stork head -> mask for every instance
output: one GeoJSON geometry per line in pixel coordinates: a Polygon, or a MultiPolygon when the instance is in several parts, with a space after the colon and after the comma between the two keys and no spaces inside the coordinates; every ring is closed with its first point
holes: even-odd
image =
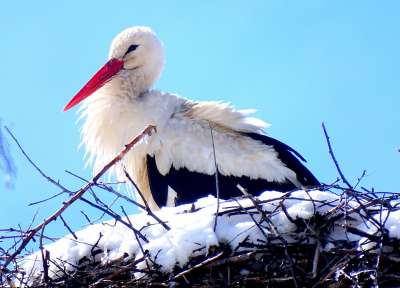
{"type": "Polygon", "coordinates": [[[136,26],[124,30],[115,37],[112,42],[109,53],[109,58],[106,64],[97,71],[96,73],[74,97],[70,101],[65,107],[64,111],[68,110],[83,100],[91,95],[118,74],[123,72],[129,74],[138,73],[142,76],[141,78],[144,83],[140,83],[145,91],[151,87],[160,75],[164,61],[164,56],[162,44],[153,31],[149,27],[136,26]]]}

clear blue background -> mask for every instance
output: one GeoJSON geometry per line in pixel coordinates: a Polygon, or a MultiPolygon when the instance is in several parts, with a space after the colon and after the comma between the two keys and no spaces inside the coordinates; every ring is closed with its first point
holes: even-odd
{"type": "MultiPolygon", "coordinates": [[[[76,189],[83,183],[64,173],[65,168],[89,179],[92,170],[84,168],[83,150],[76,150],[80,141],[75,111],[62,112],[63,107],[77,91],[106,60],[110,41],[120,30],[133,25],[150,25],[164,42],[167,60],[163,74],[156,87],[165,91],[178,93],[188,98],[199,100],[225,100],[231,102],[238,108],[258,108],[257,116],[271,123],[269,134],[287,143],[302,153],[308,160],[308,166],[322,182],[331,183],[338,175],[329,157],[320,122],[325,121],[331,136],[337,157],[348,179],[354,183],[365,168],[368,174],[361,185],[383,191],[399,191],[400,153],[396,151],[400,145],[399,125],[400,9],[400,1],[232,1],[131,1],[8,1],[3,3],[0,12],[0,77],[1,93],[0,116],[16,135],[28,153],[44,171],[71,189],[76,189]]],[[[62,197],[38,206],[27,207],[28,203],[53,195],[58,190],[35,172],[7,136],[18,173],[12,191],[1,187],[0,228],[15,226],[19,223],[26,228],[36,210],[40,209],[36,223],[60,206],[62,197]]],[[[87,208],[78,203],[65,216],[75,230],[85,222],[79,211],[87,208]]],[[[47,229],[62,235],[68,232],[58,222],[47,229]]]]}

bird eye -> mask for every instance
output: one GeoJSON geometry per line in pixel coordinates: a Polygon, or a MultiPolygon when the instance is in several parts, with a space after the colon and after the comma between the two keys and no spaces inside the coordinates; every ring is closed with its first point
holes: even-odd
{"type": "Polygon", "coordinates": [[[129,47],[126,53],[125,54],[125,55],[135,50],[140,46],[138,45],[134,44],[130,46],[129,47]]]}

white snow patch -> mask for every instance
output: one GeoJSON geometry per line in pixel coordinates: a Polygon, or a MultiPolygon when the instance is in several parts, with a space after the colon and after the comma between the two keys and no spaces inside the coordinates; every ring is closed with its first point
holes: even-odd
{"type": "MultiPolygon", "coordinates": [[[[368,225],[360,225],[360,230],[361,230],[371,235],[380,236],[381,234],[377,226],[381,226],[387,230],[389,238],[393,238],[400,239],[400,210],[394,211],[388,211],[387,209],[383,209],[381,212],[374,215],[371,217],[376,221],[369,221],[368,225]]],[[[361,249],[368,250],[373,248],[374,243],[372,243],[366,238],[364,237],[359,240],[359,245],[361,249]]]]}
{"type": "MultiPolygon", "coordinates": [[[[129,220],[135,228],[141,231],[148,241],[140,240],[140,245],[136,240],[133,231],[119,222],[115,224],[114,220],[94,225],[76,233],[78,240],[69,235],[54,243],[48,245],[44,248],[50,251],[51,260],[68,271],[73,271],[83,257],[98,260],[104,263],[118,259],[124,255],[129,254],[128,259],[139,259],[143,257],[142,249],[148,251],[151,261],[141,262],[137,268],[145,270],[147,265],[159,264],[163,272],[172,272],[176,266],[182,267],[188,262],[190,257],[207,254],[211,246],[217,246],[223,243],[237,250],[244,249],[239,245],[245,240],[251,243],[261,244],[266,241],[266,237],[274,236],[278,233],[289,243],[295,243],[301,237],[301,233],[296,232],[296,226],[292,221],[300,218],[308,220],[317,213],[322,215],[329,212],[345,200],[339,196],[330,192],[314,190],[315,191],[298,191],[287,193],[268,191],[256,198],[259,202],[259,208],[269,215],[268,220],[263,222],[262,227],[254,223],[261,221],[262,213],[247,213],[257,211],[250,199],[221,201],[219,211],[223,213],[218,219],[216,232],[214,229],[215,213],[217,209],[217,199],[211,196],[200,199],[192,205],[184,205],[176,207],[165,207],[155,213],[172,229],[168,231],[153,218],[144,213],[129,216],[129,220]],[[102,249],[100,253],[93,257],[95,249],[102,249]],[[98,247],[92,248],[96,242],[98,247]]],[[[43,270],[40,251],[24,258],[20,263],[26,272],[34,278],[40,278],[43,270]]],[[[335,225],[326,239],[359,241],[360,237],[345,232],[339,220],[335,225]]],[[[400,238],[400,210],[389,215],[385,225],[389,231],[391,237],[400,238]]],[[[347,224],[364,230],[368,229],[363,222],[357,215],[353,215],[353,220],[347,220],[347,224]]],[[[51,261],[48,274],[52,278],[63,275],[59,268],[51,261]]],[[[358,207],[357,202],[348,201],[349,207],[358,207]]],[[[333,248],[332,243],[327,243],[325,250],[333,248]]],[[[273,241],[278,243],[283,240],[275,237],[273,241]]]]}

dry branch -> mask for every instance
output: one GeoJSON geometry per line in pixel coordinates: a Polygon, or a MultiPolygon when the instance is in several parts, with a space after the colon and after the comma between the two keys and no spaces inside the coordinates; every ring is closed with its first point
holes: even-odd
{"type": "MultiPolygon", "coordinates": [[[[66,201],[63,204],[59,209],[41,223],[36,226],[29,231],[27,235],[23,238],[22,242],[18,247],[14,253],[8,257],[8,258],[4,263],[1,268],[1,273],[4,273],[9,264],[16,258],[38,232],[51,222],[55,220],[73,203],[84,195],[91,187],[95,185],[100,178],[114,165],[118,162],[121,161],[128,151],[131,149],[140,141],[146,136],[150,136],[155,131],[155,127],[150,125],[146,128],[137,136],[130,142],[126,146],[119,154],[103,167],[101,171],[96,174],[89,183],[88,183],[71,197],[66,201]]],[[[66,191],[68,191],[67,189],[43,173],[39,167],[32,161],[22,148],[12,133],[6,128],[25,156],[32,165],[39,171],[42,176],[55,185],[56,185],[66,191]]]]}

